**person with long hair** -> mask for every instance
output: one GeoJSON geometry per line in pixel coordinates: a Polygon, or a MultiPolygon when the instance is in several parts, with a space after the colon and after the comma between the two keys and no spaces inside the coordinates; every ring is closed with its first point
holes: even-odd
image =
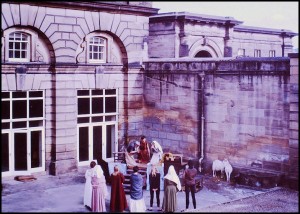
{"type": "Polygon", "coordinates": [[[155,165],[152,165],[151,172],[149,175],[150,191],[150,208],[147,210],[152,211],[153,207],[153,203],[154,193],[156,193],[157,208],[159,209],[160,207],[160,174],[157,169],[155,165]]]}
{"type": "Polygon", "coordinates": [[[164,196],[163,200],[162,209],[164,212],[175,212],[177,208],[177,192],[180,191],[181,191],[181,185],[180,180],[177,174],[173,165],[170,165],[168,169],[168,172],[164,178],[164,196]]]}
{"type": "Polygon", "coordinates": [[[124,176],[119,170],[118,165],[114,166],[114,171],[111,175],[111,189],[110,208],[110,212],[122,212],[128,207],[126,197],[124,190],[123,184],[125,179],[124,176]]]}

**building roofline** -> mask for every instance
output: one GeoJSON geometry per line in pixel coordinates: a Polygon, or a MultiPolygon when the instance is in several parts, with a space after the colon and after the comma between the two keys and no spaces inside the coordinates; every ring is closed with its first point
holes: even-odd
{"type": "Polygon", "coordinates": [[[243,32],[259,33],[264,34],[282,35],[289,36],[289,37],[293,37],[298,35],[298,33],[295,33],[289,30],[283,29],[275,29],[267,28],[257,27],[241,25],[239,25],[234,27],[234,31],[243,32]]]}
{"type": "Polygon", "coordinates": [[[122,4],[111,3],[106,1],[107,2],[93,1],[90,2],[86,1],[19,1],[15,0],[7,1],[3,0],[2,3],[12,3],[25,4],[41,6],[55,7],[60,8],[67,7],[71,9],[76,9],[94,11],[99,11],[99,12],[104,10],[109,11],[111,11],[115,13],[122,12],[132,13],[136,14],[140,14],[148,16],[154,15],[158,13],[159,9],[155,8],[141,6],[122,4]]]}
{"type": "Polygon", "coordinates": [[[224,24],[230,24],[234,26],[235,25],[241,24],[244,22],[236,20],[232,17],[214,16],[212,15],[200,14],[185,12],[172,12],[168,13],[162,13],[155,15],[149,17],[149,21],[157,22],[158,21],[164,21],[169,20],[167,21],[180,20],[188,20],[192,21],[208,23],[224,24]]]}

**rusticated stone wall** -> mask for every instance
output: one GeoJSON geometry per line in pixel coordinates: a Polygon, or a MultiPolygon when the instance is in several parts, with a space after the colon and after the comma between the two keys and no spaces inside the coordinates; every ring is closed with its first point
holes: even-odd
{"type": "Polygon", "coordinates": [[[293,152],[297,150],[296,142],[290,138],[296,127],[291,129],[290,115],[292,114],[294,119],[297,104],[290,103],[291,94],[290,63],[288,58],[279,58],[271,60],[266,59],[231,60],[205,61],[177,60],[151,60],[145,64],[146,72],[144,80],[144,96],[145,100],[144,111],[144,133],[152,140],[158,140],[166,151],[181,153],[187,158],[199,158],[201,149],[201,127],[200,114],[202,105],[201,93],[204,92],[204,168],[207,173],[211,170],[211,164],[213,160],[227,158],[234,168],[244,168],[257,169],[268,172],[276,172],[288,176],[294,173],[292,164],[299,157],[293,152]],[[201,72],[205,72],[204,81],[204,89],[201,88],[201,72]]]}
{"type": "Polygon", "coordinates": [[[289,83],[288,76],[284,75],[277,76],[273,75],[208,75],[205,79],[205,127],[206,140],[205,143],[205,152],[207,160],[210,162],[216,159],[222,160],[226,158],[235,166],[240,165],[250,167],[254,165],[264,169],[271,170],[288,172],[289,152],[289,101],[288,103],[289,83]]]}
{"type": "Polygon", "coordinates": [[[289,98],[290,106],[289,134],[289,144],[290,164],[290,171],[289,169],[290,177],[290,181],[289,183],[292,188],[298,189],[299,167],[299,58],[298,54],[288,54],[291,59],[290,68],[290,94],[289,98]]]}
{"type": "Polygon", "coordinates": [[[143,118],[144,122],[143,127],[144,128],[143,132],[147,137],[150,142],[156,140],[162,144],[164,152],[181,153],[191,156],[196,157],[198,153],[198,106],[198,93],[195,93],[198,83],[198,78],[194,75],[183,75],[176,73],[147,73],[144,78],[144,105],[143,118]]]}

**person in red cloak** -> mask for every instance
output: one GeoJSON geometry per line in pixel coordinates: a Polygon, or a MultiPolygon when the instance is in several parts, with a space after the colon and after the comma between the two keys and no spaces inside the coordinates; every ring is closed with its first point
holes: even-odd
{"type": "Polygon", "coordinates": [[[145,164],[149,163],[150,159],[150,150],[147,140],[146,142],[146,138],[145,136],[141,136],[139,149],[138,158],[139,162],[145,164]]]}
{"type": "Polygon", "coordinates": [[[114,171],[111,175],[111,179],[110,177],[111,183],[111,195],[110,208],[110,212],[122,212],[128,207],[126,198],[123,185],[124,179],[125,181],[124,176],[119,170],[118,165],[114,166],[114,171]]]}

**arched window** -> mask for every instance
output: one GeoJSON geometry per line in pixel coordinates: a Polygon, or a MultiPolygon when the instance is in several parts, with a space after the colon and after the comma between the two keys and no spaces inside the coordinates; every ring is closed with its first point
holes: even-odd
{"type": "Polygon", "coordinates": [[[2,43],[1,52],[2,52],[1,59],[2,62],[22,62],[27,63],[31,62],[48,63],[54,58],[54,54],[53,50],[49,42],[45,36],[38,32],[32,29],[24,27],[13,27],[7,29],[3,31],[2,39],[2,43]]]}
{"type": "Polygon", "coordinates": [[[89,62],[92,63],[101,63],[101,62],[105,63],[106,61],[106,41],[104,38],[96,36],[92,37],[91,37],[89,41],[89,55],[88,53],[89,58],[89,62]]]}
{"type": "Polygon", "coordinates": [[[11,61],[29,62],[30,60],[30,47],[29,40],[30,36],[27,34],[20,32],[14,32],[9,34],[8,49],[8,60],[11,61]]]}
{"type": "Polygon", "coordinates": [[[213,56],[208,52],[206,51],[200,51],[195,55],[195,59],[196,58],[211,57],[213,56]]]}
{"type": "Polygon", "coordinates": [[[113,36],[108,34],[109,33],[96,31],[85,36],[82,40],[76,51],[76,62],[79,63],[102,64],[108,63],[121,64],[123,63],[122,57],[122,51],[119,44],[116,39],[113,38],[113,36]]]}

